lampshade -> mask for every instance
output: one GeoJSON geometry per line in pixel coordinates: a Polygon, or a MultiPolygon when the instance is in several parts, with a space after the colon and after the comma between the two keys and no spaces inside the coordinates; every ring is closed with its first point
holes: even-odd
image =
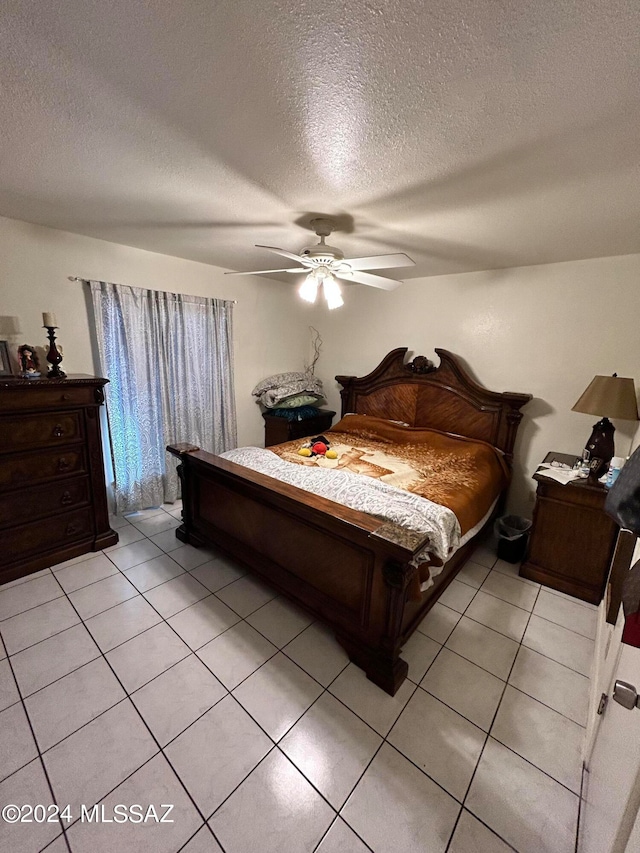
{"type": "Polygon", "coordinates": [[[311,303],[316,302],[318,287],[318,282],[312,272],[303,281],[298,291],[302,299],[311,303]]]}
{"type": "Polygon", "coordinates": [[[311,303],[316,301],[319,286],[322,286],[329,310],[334,309],[344,304],[341,294],[340,288],[330,269],[324,266],[319,266],[308,274],[302,283],[298,291],[301,298],[311,303]]]}
{"type": "Polygon", "coordinates": [[[618,418],[628,420],[639,420],[634,380],[630,378],[618,377],[615,373],[612,377],[596,375],[587,388],[573,407],[573,411],[609,418],[618,418]]]}
{"type": "Polygon", "coordinates": [[[331,310],[340,307],[344,304],[339,286],[335,279],[332,277],[326,277],[323,282],[323,288],[328,307],[331,310]]]}

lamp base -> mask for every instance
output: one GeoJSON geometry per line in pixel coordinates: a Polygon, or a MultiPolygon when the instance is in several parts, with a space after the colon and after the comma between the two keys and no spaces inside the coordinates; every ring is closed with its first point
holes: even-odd
{"type": "Polygon", "coordinates": [[[609,464],[615,453],[614,436],[615,428],[608,418],[604,417],[597,423],[593,426],[593,430],[585,448],[589,452],[590,466],[590,479],[597,479],[604,475],[608,470],[609,464]]]}

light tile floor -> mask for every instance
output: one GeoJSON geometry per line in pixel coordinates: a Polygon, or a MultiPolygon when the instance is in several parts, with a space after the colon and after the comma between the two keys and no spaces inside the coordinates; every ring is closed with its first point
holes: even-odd
{"type": "Polygon", "coordinates": [[[0,829],[0,853],[174,852],[285,853],[412,853],[573,853],[580,781],[580,750],[586,719],[589,668],[594,646],[596,609],[518,578],[517,567],[498,560],[489,546],[480,547],[404,648],[410,676],[393,698],[367,680],[325,628],[218,553],[183,545],[174,536],[179,506],[173,504],[114,520],[122,540],[102,554],[90,554],[0,587],[0,804],[69,804],[71,820],[6,824],[0,829]],[[95,823],[97,816],[113,817],[116,804],[154,806],[159,820],[169,803],[174,807],[163,821],[95,823]],[[81,820],[83,804],[95,820],[81,820]]]}

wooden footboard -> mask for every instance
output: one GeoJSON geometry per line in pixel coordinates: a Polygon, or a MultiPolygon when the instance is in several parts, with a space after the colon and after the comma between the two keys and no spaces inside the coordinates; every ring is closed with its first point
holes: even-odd
{"type": "Polygon", "coordinates": [[[212,543],[248,567],[274,587],[331,626],[352,660],[366,671],[367,676],[392,696],[407,675],[408,666],[400,657],[400,649],[417,623],[418,611],[426,612],[428,595],[417,607],[412,602],[410,623],[406,620],[407,589],[417,570],[409,562],[427,543],[427,538],[278,481],[187,445],[179,445],[166,448],[181,460],[180,473],[183,485],[183,523],[176,533],[181,540],[197,546],[212,543]]]}

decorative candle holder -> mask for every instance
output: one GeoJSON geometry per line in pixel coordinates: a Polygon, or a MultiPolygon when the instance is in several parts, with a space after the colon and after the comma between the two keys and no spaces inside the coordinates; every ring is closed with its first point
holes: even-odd
{"type": "Polygon", "coordinates": [[[62,360],[62,356],[58,350],[55,343],[56,338],[55,333],[56,326],[46,326],[49,342],[49,349],[46,358],[51,365],[47,374],[47,378],[61,379],[66,378],[66,374],[59,366],[62,360]]]}

